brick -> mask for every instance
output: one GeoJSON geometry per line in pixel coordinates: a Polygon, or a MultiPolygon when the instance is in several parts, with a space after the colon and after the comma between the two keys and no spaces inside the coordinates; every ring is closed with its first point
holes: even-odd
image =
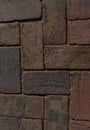
{"type": "Polygon", "coordinates": [[[43,17],[44,21],[43,26],[44,24],[43,28],[44,26],[44,43],[47,44],[53,45],[58,44],[65,44],[66,42],[66,0],[45,0],[44,3],[44,13],[43,17]]]}
{"type": "Polygon", "coordinates": [[[44,94],[42,95],[53,94],[69,94],[69,73],[67,72],[31,72],[27,73],[24,73],[24,74],[23,78],[24,77],[23,81],[24,91],[25,94],[42,94],[40,95],[44,94]]]}
{"type": "Polygon", "coordinates": [[[90,0],[68,0],[67,5],[67,15],[69,20],[81,19],[90,18],[90,0]]]}
{"type": "Polygon", "coordinates": [[[0,45],[19,45],[19,24],[17,23],[3,23],[5,24],[0,24],[0,45]]]}
{"type": "Polygon", "coordinates": [[[70,106],[70,118],[73,119],[88,120],[90,120],[90,72],[72,72],[70,78],[71,76],[70,81],[71,79],[71,85],[70,94],[71,92],[70,101],[71,99],[70,106]]]}
{"type": "Polygon", "coordinates": [[[20,81],[20,66],[19,57],[20,59],[19,54],[19,49],[17,48],[0,48],[0,64],[1,62],[0,67],[0,93],[19,93],[21,92],[20,81]]]}
{"type": "Polygon", "coordinates": [[[42,121],[37,119],[31,119],[33,120],[29,119],[23,119],[21,123],[21,129],[19,130],[42,130],[42,121]]]}
{"type": "Polygon", "coordinates": [[[20,119],[16,118],[8,117],[0,117],[0,130],[18,130],[20,123],[20,119]]]}
{"type": "Polygon", "coordinates": [[[90,67],[90,47],[88,46],[58,46],[60,47],[54,46],[46,46],[45,49],[45,68],[50,69],[89,69],[90,67]]]}
{"type": "Polygon", "coordinates": [[[64,96],[49,96],[45,98],[47,99],[46,100],[45,111],[46,109],[45,114],[45,120],[46,118],[45,129],[48,130],[52,130],[50,129],[54,130],[58,130],[63,128],[63,129],[67,130],[68,122],[68,97],[64,96]]]}
{"type": "Polygon", "coordinates": [[[42,23],[40,22],[29,22],[27,23],[22,23],[21,26],[21,41],[22,45],[23,61],[23,65],[24,69],[42,69],[44,68],[43,63],[43,49],[42,34],[42,23]]]}
{"type": "Polygon", "coordinates": [[[33,96],[29,96],[31,97],[26,97],[26,104],[24,116],[26,117],[35,118],[42,119],[43,117],[44,103],[44,99],[41,97],[33,96]]]}
{"type": "Polygon", "coordinates": [[[3,1],[1,0],[0,3],[0,13],[1,11],[0,17],[0,21],[9,21],[22,20],[29,19],[40,18],[41,14],[41,4],[40,0],[32,0],[34,1],[30,0],[24,0],[20,1],[16,0],[15,1],[9,0],[3,1]]]}
{"type": "Polygon", "coordinates": [[[70,130],[90,130],[90,122],[78,121],[70,121],[70,130]]]}
{"type": "Polygon", "coordinates": [[[76,21],[69,21],[68,24],[68,44],[90,44],[90,20],[80,20],[76,21]]]}
{"type": "Polygon", "coordinates": [[[9,96],[5,95],[7,96],[4,95],[2,96],[0,96],[0,115],[3,116],[7,116],[18,117],[22,117],[24,112],[24,108],[25,102],[24,98],[21,96],[9,96]]]}

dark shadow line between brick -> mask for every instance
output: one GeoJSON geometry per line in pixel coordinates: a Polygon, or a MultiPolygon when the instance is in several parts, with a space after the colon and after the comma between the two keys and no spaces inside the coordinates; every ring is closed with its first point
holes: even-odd
{"type": "Polygon", "coordinates": [[[77,18],[75,19],[67,19],[67,21],[74,21],[85,20],[90,20],[90,18],[77,18]]]}

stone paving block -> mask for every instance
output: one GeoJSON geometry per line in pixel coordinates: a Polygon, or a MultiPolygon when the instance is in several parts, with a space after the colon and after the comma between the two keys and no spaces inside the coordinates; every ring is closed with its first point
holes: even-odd
{"type": "Polygon", "coordinates": [[[21,123],[21,127],[20,130],[42,130],[42,121],[37,119],[23,119],[21,123]]]}
{"type": "Polygon", "coordinates": [[[43,61],[43,48],[42,33],[42,23],[40,22],[29,22],[27,23],[22,23],[21,26],[21,41],[22,45],[23,61],[23,65],[24,69],[42,69],[44,68],[43,61]]]}
{"type": "Polygon", "coordinates": [[[44,94],[42,95],[53,94],[69,94],[69,73],[67,72],[60,72],[58,71],[54,72],[46,71],[48,72],[38,71],[40,72],[35,71],[37,72],[32,72],[24,73],[23,79],[24,93],[27,94],[42,94],[40,95],[44,94]]]}
{"type": "Polygon", "coordinates": [[[20,79],[20,63],[19,59],[20,61],[19,57],[20,59],[19,54],[19,49],[17,48],[10,48],[6,47],[8,48],[0,48],[0,93],[19,93],[21,92],[20,79]]]}
{"type": "Polygon", "coordinates": [[[21,0],[23,1],[17,0],[12,1],[14,0],[4,0],[6,1],[0,0],[0,13],[1,11],[0,16],[0,21],[9,21],[22,20],[29,19],[40,18],[41,14],[41,4],[40,0],[21,0]]]}
{"type": "Polygon", "coordinates": [[[24,117],[35,118],[42,119],[43,118],[44,110],[44,99],[42,97],[34,96],[32,96],[28,97],[30,96],[26,97],[26,103],[25,110],[24,117]]]}
{"type": "Polygon", "coordinates": [[[44,0],[44,13],[43,17],[44,21],[43,26],[44,24],[43,28],[44,26],[43,30],[44,28],[44,44],[48,44],[52,45],[59,44],[65,44],[66,42],[66,0],[44,0]]]}
{"type": "Polygon", "coordinates": [[[13,96],[15,95],[11,96],[4,95],[0,96],[0,115],[3,116],[19,117],[22,117],[24,112],[24,108],[25,102],[24,97],[20,96],[13,96]]]}
{"type": "Polygon", "coordinates": [[[17,23],[4,23],[0,24],[0,45],[19,45],[19,24],[17,23]]]}
{"type": "Polygon", "coordinates": [[[5,117],[0,117],[0,130],[18,130],[20,123],[20,119],[19,118],[5,117]]]}
{"type": "Polygon", "coordinates": [[[72,71],[71,76],[70,80],[71,84],[70,94],[71,92],[70,101],[70,118],[73,119],[78,120],[76,119],[81,120],[90,120],[90,72],[73,72],[72,71]]]}
{"type": "Polygon", "coordinates": [[[90,69],[90,46],[58,46],[60,47],[54,46],[46,46],[45,49],[45,68],[50,69],[90,69]]]}
{"type": "Polygon", "coordinates": [[[68,0],[67,3],[67,15],[69,20],[81,19],[90,18],[90,0],[68,0]]]}
{"type": "Polygon", "coordinates": [[[83,122],[85,121],[70,121],[70,130],[90,130],[90,122],[85,122],[87,121],[83,122]]]}
{"type": "Polygon", "coordinates": [[[45,129],[48,130],[52,130],[50,129],[54,130],[57,130],[62,129],[67,130],[68,124],[68,97],[66,96],[47,96],[46,98],[45,113],[45,120],[46,118],[45,129]]]}
{"type": "Polygon", "coordinates": [[[69,21],[68,24],[68,38],[67,36],[68,40],[67,39],[68,43],[69,44],[90,44],[90,20],[79,20],[77,21],[69,21]]]}

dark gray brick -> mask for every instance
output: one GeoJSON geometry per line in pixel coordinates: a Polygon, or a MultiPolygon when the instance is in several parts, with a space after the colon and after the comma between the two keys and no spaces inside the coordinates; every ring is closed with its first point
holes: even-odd
{"type": "Polygon", "coordinates": [[[20,119],[16,118],[8,117],[0,117],[0,130],[18,130],[20,123],[20,119]]]}
{"type": "Polygon", "coordinates": [[[21,92],[20,83],[20,68],[19,53],[19,49],[17,48],[0,48],[0,93],[19,93],[21,92]]]}
{"type": "Polygon", "coordinates": [[[69,73],[67,72],[28,72],[30,73],[25,73],[24,76],[24,93],[27,94],[68,94],[69,92],[69,73]]]}
{"type": "Polygon", "coordinates": [[[0,0],[0,13],[1,11],[0,16],[0,21],[5,21],[20,20],[27,19],[40,18],[41,14],[41,4],[40,0],[21,0],[23,1],[17,0],[12,1],[14,0],[4,0],[6,1],[0,0]]]}

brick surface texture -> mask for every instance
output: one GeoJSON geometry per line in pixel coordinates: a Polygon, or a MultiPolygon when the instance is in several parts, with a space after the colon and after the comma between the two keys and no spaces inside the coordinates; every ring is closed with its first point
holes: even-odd
{"type": "Polygon", "coordinates": [[[90,0],[21,0],[0,0],[0,130],[90,130],[90,0]]]}

